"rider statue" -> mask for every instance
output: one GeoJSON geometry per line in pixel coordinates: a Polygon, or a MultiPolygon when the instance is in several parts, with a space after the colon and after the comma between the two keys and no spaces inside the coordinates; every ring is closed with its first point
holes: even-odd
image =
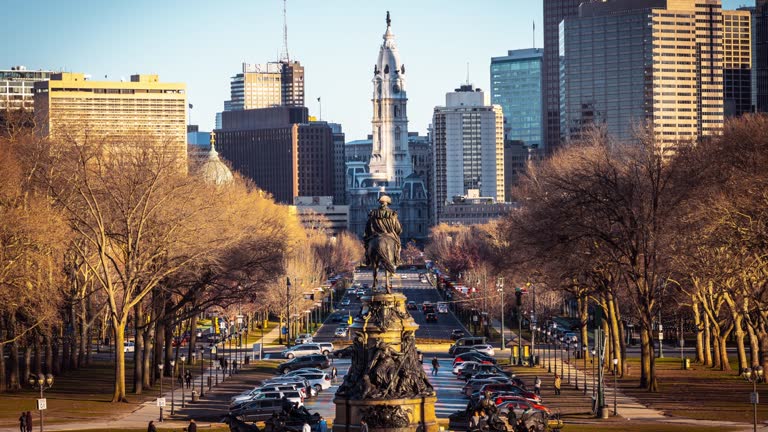
{"type": "Polygon", "coordinates": [[[398,218],[397,212],[388,207],[391,202],[391,198],[386,195],[382,195],[378,200],[380,204],[379,208],[370,211],[368,217],[364,237],[366,265],[372,265],[374,260],[373,254],[377,253],[370,246],[371,240],[377,237],[390,237],[395,245],[395,253],[390,257],[384,257],[380,256],[381,263],[388,273],[394,273],[398,265],[400,265],[400,255],[401,245],[400,236],[402,228],[398,218]]]}

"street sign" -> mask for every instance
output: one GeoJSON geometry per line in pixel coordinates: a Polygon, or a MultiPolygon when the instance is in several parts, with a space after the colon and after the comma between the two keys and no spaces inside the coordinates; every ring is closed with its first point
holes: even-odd
{"type": "Polygon", "coordinates": [[[254,356],[258,354],[260,351],[261,344],[259,343],[253,343],[252,346],[252,351],[254,354],[254,356]]]}
{"type": "Polygon", "coordinates": [[[166,402],[165,398],[157,398],[156,403],[158,407],[164,407],[166,406],[166,402]]]}
{"type": "Polygon", "coordinates": [[[663,334],[663,332],[659,332],[659,340],[663,340],[664,339],[663,334]]]}
{"type": "Polygon", "coordinates": [[[759,394],[756,392],[751,392],[750,395],[750,403],[753,404],[759,404],[759,394]]]}
{"type": "Polygon", "coordinates": [[[40,410],[46,410],[47,408],[47,400],[44,398],[40,399],[37,399],[37,409],[40,410]]]}
{"type": "Polygon", "coordinates": [[[237,324],[239,324],[239,325],[243,323],[243,317],[244,319],[243,315],[239,315],[235,318],[237,318],[237,324]]]}
{"type": "Polygon", "coordinates": [[[281,331],[283,335],[285,335],[289,332],[288,331],[287,327],[283,326],[281,331]]]}

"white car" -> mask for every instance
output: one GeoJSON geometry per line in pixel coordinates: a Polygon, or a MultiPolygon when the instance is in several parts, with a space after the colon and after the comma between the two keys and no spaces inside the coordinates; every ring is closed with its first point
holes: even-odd
{"type": "Polygon", "coordinates": [[[308,344],[302,344],[296,345],[281,352],[281,357],[289,359],[306,355],[318,354],[322,355],[323,351],[319,344],[306,343],[308,344]]]}
{"type": "Polygon", "coordinates": [[[317,392],[327,389],[331,387],[331,379],[329,374],[325,372],[319,372],[300,370],[296,372],[296,376],[299,376],[307,380],[317,392]]]}
{"type": "Polygon", "coordinates": [[[448,312],[448,304],[443,302],[439,302],[437,305],[437,309],[438,313],[443,314],[449,313],[448,312]]]}
{"type": "Polygon", "coordinates": [[[346,337],[348,334],[348,328],[346,327],[340,327],[336,329],[334,336],[337,337],[346,337]]]}
{"type": "Polygon", "coordinates": [[[453,367],[452,373],[457,376],[465,366],[466,367],[471,364],[479,364],[478,362],[470,361],[466,361],[466,362],[455,364],[453,367]]]}
{"type": "Polygon", "coordinates": [[[124,344],[124,353],[133,353],[135,350],[135,343],[131,341],[125,341],[124,344]]]}
{"type": "Polygon", "coordinates": [[[495,353],[494,349],[491,345],[485,344],[479,344],[481,345],[476,345],[472,346],[472,349],[479,352],[487,355],[493,357],[495,353]]]}
{"type": "Polygon", "coordinates": [[[308,333],[303,333],[305,334],[298,334],[295,340],[295,343],[300,344],[306,344],[311,343],[313,342],[313,338],[312,334],[308,333]]]}

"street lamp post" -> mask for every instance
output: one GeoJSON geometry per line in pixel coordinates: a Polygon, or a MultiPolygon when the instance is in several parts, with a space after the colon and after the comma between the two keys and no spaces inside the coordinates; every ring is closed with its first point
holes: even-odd
{"type": "Polygon", "coordinates": [[[614,385],[614,416],[618,416],[617,405],[617,378],[618,372],[617,374],[618,366],[618,360],[617,358],[613,358],[613,363],[614,385]]]}
{"type": "Polygon", "coordinates": [[[182,367],[181,375],[182,379],[181,383],[182,395],[181,407],[184,408],[185,406],[185,382],[184,377],[186,357],[185,355],[181,355],[180,360],[182,367]]]}
{"type": "Polygon", "coordinates": [[[763,373],[763,368],[760,366],[749,368],[745,368],[743,371],[743,375],[747,381],[751,382],[753,386],[753,391],[750,396],[750,400],[753,406],[753,431],[757,432],[757,406],[759,402],[759,396],[757,392],[756,385],[758,381],[762,381],[763,373]]]}
{"type": "Polygon", "coordinates": [[[552,373],[551,362],[551,348],[552,342],[550,338],[551,334],[551,330],[547,330],[547,359],[548,373],[552,373]]]}
{"type": "MultiPolygon", "coordinates": [[[[578,352],[580,352],[580,350],[576,351],[577,345],[574,341],[573,344],[569,343],[569,351],[570,353],[571,346],[572,344],[573,345],[574,353],[574,363],[573,365],[575,377],[575,390],[579,390],[578,372],[577,365],[578,364],[577,359],[578,352]]],[[[569,369],[569,376],[570,374],[570,367],[569,369]]],[[[570,365],[570,359],[569,361],[569,367],[570,365]]]]}
{"type": "Polygon", "coordinates": [[[172,389],[171,412],[172,417],[175,413],[175,360],[170,360],[171,370],[171,375],[172,381],[171,379],[172,389]]]}
{"type": "Polygon", "coordinates": [[[201,377],[200,382],[200,398],[204,397],[204,365],[205,363],[204,358],[205,350],[203,346],[199,344],[198,348],[200,351],[200,357],[201,361],[200,370],[201,377]]]}
{"type": "Polygon", "coordinates": [[[504,310],[505,306],[504,299],[504,277],[498,277],[497,282],[497,291],[501,293],[501,338],[500,351],[504,352],[503,351],[505,347],[505,335],[504,310]]]}
{"type": "Polygon", "coordinates": [[[590,362],[592,366],[592,382],[593,386],[592,390],[593,398],[596,396],[595,373],[595,360],[596,350],[592,348],[591,353],[591,357],[590,362]]]}
{"type": "Polygon", "coordinates": [[[290,335],[291,337],[290,330],[290,296],[291,282],[289,276],[286,279],[286,328],[288,331],[286,335],[286,346],[290,348],[290,335]]]}
{"type": "Polygon", "coordinates": [[[38,408],[40,419],[40,432],[43,432],[44,428],[44,418],[43,411],[47,408],[47,404],[44,398],[44,391],[52,387],[54,379],[53,375],[49,373],[45,375],[41,374],[36,375],[30,375],[28,379],[29,384],[34,388],[40,389],[40,398],[38,401],[38,408]]]}
{"type": "MultiPolygon", "coordinates": [[[[160,372],[160,393],[158,398],[161,399],[163,398],[163,373],[164,365],[165,364],[161,363],[157,366],[160,372]]],[[[159,407],[159,422],[163,422],[164,421],[163,414],[163,405],[162,403],[158,403],[159,407]]]]}
{"type": "Polygon", "coordinates": [[[560,370],[560,374],[561,380],[564,375],[564,355],[563,350],[565,342],[563,338],[559,338],[559,342],[560,360],[560,366],[561,366],[560,370]]]}

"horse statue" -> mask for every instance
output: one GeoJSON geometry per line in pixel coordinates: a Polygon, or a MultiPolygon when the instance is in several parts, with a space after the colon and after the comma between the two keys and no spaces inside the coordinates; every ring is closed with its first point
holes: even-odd
{"type": "Polygon", "coordinates": [[[387,294],[392,294],[391,278],[400,262],[400,251],[401,247],[400,236],[402,229],[396,212],[388,207],[391,202],[390,196],[382,195],[379,199],[380,207],[369,212],[364,238],[365,244],[366,260],[373,270],[373,289],[378,288],[378,275],[380,267],[385,271],[385,288],[387,294]]]}

